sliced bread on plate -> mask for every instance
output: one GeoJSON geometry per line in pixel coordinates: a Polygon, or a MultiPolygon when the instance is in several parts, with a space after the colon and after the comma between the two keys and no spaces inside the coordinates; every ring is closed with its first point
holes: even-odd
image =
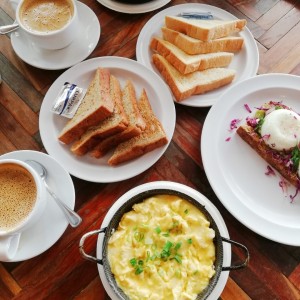
{"type": "Polygon", "coordinates": [[[157,52],[161,55],[181,73],[186,74],[191,73],[195,71],[200,71],[211,68],[221,67],[225,67],[229,65],[234,55],[233,53],[225,52],[220,52],[194,55],[190,55],[186,53],[171,43],[162,39],[157,37],[153,37],[150,43],[150,48],[157,52]]]}
{"type": "Polygon", "coordinates": [[[143,155],[144,154],[149,152],[168,143],[168,140],[161,124],[154,114],[153,112],[146,93],[143,89],[138,105],[139,109],[143,117],[146,122],[146,127],[143,132],[139,135],[119,144],[110,158],[108,162],[111,165],[117,165],[121,163],[143,155]]]}
{"type": "Polygon", "coordinates": [[[169,86],[177,102],[179,102],[193,95],[198,94],[202,94],[228,84],[232,82],[235,76],[235,70],[224,68],[213,68],[202,71],[198,71],[188,74],[184,75],[182,74],[168,62],[165,58],[158,54],[153,54],[152,58],[154,64],[159,71],[162,75],[169,86]]]}
{"type": "Polygon", "coordinates": [[[60,141],[66,144],[69,144],[80,137],[90,126],[94,126],[104,119],[112,114],[114,109],[114,102],[110,94],[110,73],[108,69],[98,68],[92,81],[89,86],[86,94],[80,105],[73,118],[68,121],[61,132],[58,138],[60,141]]]}
{"type": "Polygon", "coordinates": [[[223,37],[225,37],[240,31],[243,30],[246,25],[246,19],[224,20],[209,20],[186,18],[175,16],[165,16],[165,23],[166,27],[185,34],[189,36],[203,41],[207,41],[223,37]]]}
{"type": "Polygon", "coordinates": [[[91,156],[96,157],[94,158],[99,158],[105,155],[109,150],[113,148],[120,143],[138,135],[145,129],[146,125],[145,121],[142,116],[138,107],[136,96],[136,92],[134,86],[129,79],[126,83],[124,88],[122,92],[122,102],[124,109],[126,115],[127,115],[129,123],[126,129],[123,131],[108,137],[98,142],[96,146],[90,151],[91,156]]]}
{"type": "Polygon", "coordinates": [[[193,38],[186,35],[177,31],[164,27],[160,28],[162,29],[163,38],[167,41],[173,44],[188,54],[192,55],[197,54],[203,54],[217,52],[237,52],[241,50],[243,46],[244,40],[242,37],[234,36],[230,36],[208,41],[202,41],[198,39],[193,38]]]}
{"type": "Polygon", "coordinates": [[[99,123],[98,125],[91,127],[81,136],[79,140],[75,141],[71,147],[72,152],[77,155],[82,155],[86,154],[89,150],[95,146],[99,140],[116,133],[122,131],[127,128],[128,124],[128,119],[125,113],[122,103],[121,98],[122,98],[120,84],[117,78],[111,75],[110,84],[110,94],[115,103],[115,106],[113,114],[99,123]]]}

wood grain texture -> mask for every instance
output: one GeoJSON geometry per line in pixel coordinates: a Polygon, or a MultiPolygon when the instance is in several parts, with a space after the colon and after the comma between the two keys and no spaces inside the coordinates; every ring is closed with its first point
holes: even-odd
{"type": "MultiPolygon", "coordinates": [[[[196,189],[209,199],[221,213],[227,226],[231,238],[247,246],[251,256],[248,268],[230,272],[229,277],[220,299],[225,300],[300,300],[300,248],[280,244],[261,237],[236,220],[225,208],[212,189],[206,176],[201,155],[200,146],[203,124],[210,108],[193,108],[176,104],[176,126],[173,138],[167,150],[157,163],[146,171],[133,178],[115,183],[93,183],[72,177],[76,195],[75,210],[83,217],[83,223],[76,229],[68,227],[64,234],[50,249],[38,256],[23,262],[7,263],[0,263],[0,300],[23,299],[44,299],[109,300],[99,276],[96,264],[82,259],[78,249],[79,241],[84,233],[99,228],[108,210],[119,197],[132,188],[143,183],[162,180],[178,182],[196,189]]],[[[96,48],[87,59],[102,56],[120,56],[135,59],[136,55],[135,48],[140,31],[150,18],[163,9],[177,4],[194,2],[207,4],[219,7],[240,18],[245,18],[249,29],[257,42],[260,58],[258,74],[276,72],[300,75],[300,2],[296,0],[285,1],[281,0],[215,0],[195,1],[174,0],[163,7],[152,12],[131,15],[110,10],[94,0],[83,0],[96,13],[101,25],[101,37],[96,48]]],[[[43,98],[50,86],[64,70],[47,71],[32,67],[20,60],[13,50],[9,36],[0,36],[0,70],[3,82],[0,86],[0,154],[23,149],[28,149],[46,152],[39,135],[39,113],[43,98]]],[[[8,0],[2,0],[0,4],[0,25],[12,23],[15,17],[8,0]]],[[[85,243],[85,250],[93,255],[96,253],[97,237],[92,237],[85,243]]],[[[240,249],[232,246],[232,264],[243,260],[244,256],[240,249]]]]}

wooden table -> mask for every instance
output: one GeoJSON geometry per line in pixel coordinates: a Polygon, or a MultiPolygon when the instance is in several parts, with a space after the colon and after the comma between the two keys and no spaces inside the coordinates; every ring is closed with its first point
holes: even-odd
{"type": "MultiPolygon", "coordinates": [[[[210,186],[204,171],[199,147],[202,127],[209,108],[195,109],[176,104],[177,122],[175,132],[171,143],[163,157],[151,168],[138,176],[121,182],[108,184],[92,183],[73,178],[76,194],[76,210],[83,218],[83,224],[75,229],[68,227],[59,241],[43,254],[23,262],[11,263],[0,263],[0,299],[108,299],[100,280],[96,264],[83,259],[78,250],[79,240],[84,233],[99,228],[106,213],[110,207],[123,193],[140,184],[157,180],[168,180],[182,183],[192,187],[201,192],[215,204],[221,213],[227,225],[231,238],[246,245],[251,255],[249,266],[245,269],[231,272],[225,288],[221,296],[223,300],[242,299],[282,299],[287,300],[300,299],[300,248],[280,244],[261,237],[241,224],[223,207],[210,186]]],[[[46,71],[29,66],[18,58],[12,48],[9,36],[0,36],[0,65],[3,81],[0,87],[0,154],[22,149],[28,149],[46,152],[40,139],[38,126],[39,112],[44,95],[53,82],[63,71],[46,71]]],[[[256,40],[260,54],[259,74],[276,72],[300,75],[300,1],[260,0],[250,0],[246,1],[226,0],[197,1],[223,8],[238,17],[247,19],[249,28],[256,40]]],[[[100,21],[102,31],[99,43],[89,58],[110,55],[127,57],[135,60],[135,48],[138,35],[144,25],[157,11],[135,15],[123,14],[110,10],[94,0],[82,1],[93,9],[100,21]]],[[[0,5],[0,25],[9,24],[13,21],[13,15],[7,0],[1,0],[0,5]]],[[[96,238],[90,240],[85,249],[95,255],[96,238]]],[[[233,246],[233,260],[239,259],[241,255],[240,251],[233,246]]],[[[170,1],[164,8],[186,2],[182,0],[170,1]]]]}

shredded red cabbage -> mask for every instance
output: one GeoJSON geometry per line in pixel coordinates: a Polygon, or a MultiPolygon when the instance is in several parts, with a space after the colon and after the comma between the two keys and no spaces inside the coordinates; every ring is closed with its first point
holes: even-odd
{"type": "Polygon", "coordinates": [[[266,170],[265,175],[269,176],[270,175],[276,176],[274,175],[276,175],[274,170],[268,165],[267,168],[267,172],[266,170]]]}
{"type": "Polygon", "coordinates": [[[248,104],[244,104],[244,106],[249,113],[252,113],[252,111],[249,106],[248,104]]]}
{"type": "Polygon", "coordinates": [[[241,121],[241,119],[236,119],[238,118],[234,119],[230,122],[230,131],[231,131],[237,128],[239,126],[237,126],[241,121]]]}
{"type": "Polygon", "coordinates": [[[227,142],[231,140],[231,137],[229,137],[224,140],[227,142]]]}

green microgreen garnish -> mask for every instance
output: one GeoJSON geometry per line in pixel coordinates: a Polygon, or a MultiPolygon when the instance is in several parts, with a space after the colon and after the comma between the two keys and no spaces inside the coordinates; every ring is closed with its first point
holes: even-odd
{"type": "Polygon", "coordinates": [[[155,232],[158,234],[162,233],[161,232],[161,228],[159,226],[155,228],[155,232]]]}

